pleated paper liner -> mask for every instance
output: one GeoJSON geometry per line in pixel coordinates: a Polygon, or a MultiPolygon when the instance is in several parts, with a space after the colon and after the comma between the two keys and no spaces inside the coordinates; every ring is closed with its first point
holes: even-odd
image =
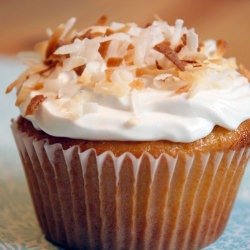
{"type": "Polygon", "coordinates": [[[249,147],[234,151],[216,152],[205,154],[197,152],[190,156],[181,153],[175,158],[163,153],[157,160],[147,153],[138,158],[129,153],[116,157],[109,151],[98,156],[93,148],[81,153],[77,145],[63,151],[61,144],[49,145],[46,140],[37,141],[18,130],[14,123],[12,128],[23,163],[38,220],[44,234],[51,241],[68,249],[166,249],[199,249],[206,246],[217,239],[223,231],[227,222],[246,166],[250,155],[249,147]]]}

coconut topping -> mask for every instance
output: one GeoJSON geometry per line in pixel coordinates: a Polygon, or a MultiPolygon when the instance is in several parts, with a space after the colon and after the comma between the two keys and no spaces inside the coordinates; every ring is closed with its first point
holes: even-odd
{"type": "Polygon", "coordinates": [[[31,100],[31,101],[26,110],[26,111],[25,115],[27,116],[28,115],[32,115],[39,107],[42,103],[44,100],[45,102],[46,97],[42,95],[38,95],[34,96],[31,100]]]}
{"type": "MultiPolygon", "coordinates": [[[[180,61],[176,52],[170,48],[170,42],[168,41],[164,41],[160,43],[155,45],[154,48],[156,50],[165,55],[165,57],[171,61],[172,63],[176,65],[179,70],[184,71],[185,71],[185,69],[184,64],[180,61]]],[[[180,49],[176,50],[177,51],[180,49]]]]}
{"type": "MultiPolygon", "coordinates": [[[[231,114],[225,104],[228,100],[224,95],[229,90],[235,94],[238,87],[244,89],[245,96],[250,92],[249,87],[245,83],[250,80],[250,72],[242,66],[238,67],[234,58],[223,58],[228,44],[222,40],[208,40],[200,42],[194,29],[185,28],[183,20],[178,19],[173,26],[158,18],[146,26],[141,27],[134,23],[125,23],[113,22],[107,25],[107,16],[102,16],[95,25],[79,31],[74,28],[76,19],[72,18],[65,24],[59,25],[54,31],[48,30],[49,39],[37,44],[34,51],[20,54],[21,58],[28,67],[26,71],[6,89],[6,93],[10,92],[13,88],[17,88],[17,96],[16,105],[20,108],[22,115],[31,120],[36,128],[43,129],[47,132],[59,136],[67,136],[64,128],[61,134],[50,122],[51,131],[44,122],[52,117],[56,124],[60,124],[64,120],[76,123],[75,134],[69,131],[68,136],[81,139],[82,129],[89,134],[82,139],[126,139],[130,140],[165,139],[177,141],[189,141],[206,135],[216,125],[220,125],[230,129],[237,127],[242,120],[250,117],[250,108],[236,110],[235,106],[243,106],[239,102],[231,108],[235,113],[243,112],[239,119],[235,118],[233,124],[223,116],[225,112],[231,114]],[[196,117],[196,112],[198,121],[209,120],[206,129],[198,136],[188,134],[192,129],[183,117],[196,117]],[[152,128],[163,127],[158,131],[146,136],[141,133],[152,124],[152,128]],[[178,134],[181,127],[185,138],[178,134]],[[100,130],[102,135],[98,136],[95,130],[100,130]],[[84,117],[92,117],[87,122],[84,117]],[[156,126],[151,122],[154,118],[156,126]],[[169,132],[164,130],[170,126],[169,132]],[[112,119],[117,119],[116,125],[112,119]],[[124,128],[126,131],[119,135],[124,128]],[[175,136],[175,129],[179,131],[175,136]],[[224,96],[227,101],[223,103],[224,96]],[[103,127],[99,129],[101,123],[103,127]],[[201,98],[204,93],[205,97],[201,98]]],[[[249,99],[244,100],[244,105],[250,107],[249,99]]],[[[190,126],[195,123],[190,121],[190,126]]],[[[232,103],[236,101],[236,96],[232,103]]]]}
{"type": "MultiPolygon", "coordinates": [[[[203,71],[213,67],[217,70],[223,70],[227,65],[234,69],[236,65],[228,65],[228,62],[222,59],[224,53],[227,46],[226,42],[222,40],[216,42],[215,50],[207,52],[206,46],[198,41],[198,37],[194,30],[185,28],[182,20],[177,20],[174,27],[159,19],[154,21],[145,28],[140,27],[134,23],[129,23],[125,24],[113,22],[110,26],[105,26],[107,20],[107,16],[103,16],[97,21],[96,25],[82,31],[76,31],[74,28],[75,18],[70,19],[65,25],[61,24],[57,28],[50,36],[49,40],[39,44],[35,48],[38,53],[33,55],[39,61],[35,63],[28,62],[30,69],[25,73],[6,90],[9,92],[16,86],[22,89],[22,85],[32,74],[39,74],[43,77],[53,78],[56,82],[62,72],[74,74],[74,80],[84,86],[92,87],[93,91],[118,96],[122,96],[132,89],[143,90],[143,84],[149,77],[154,82],[168,74],[167,82],[165,78],[164,84],[153,84],[153,86],[161,89],[174,91],[172,92],[176,94],[192,91],[194,81],[202,75],[203,71]],[[118,83],[113,81],[118,79],[114,75],[118,76],[121,85],[126,83],[126,87],[120,88],[115,88],[118,83]],[[170,79],[175,81],[176,90],[171,83],[170,79]],[[179,88],[183,81],[187,81],[187,84],[179,88]],[[98,86],[103,84],[105,88],[98,86]],[[113,90],[117,89],[117,93],[113,90]]],[[[19,91],[17,106],[24,100],[23,95],[28,90],[19,91]]],[[[25,58],[25,54],[23,54],[24,62],[31,58],[25,58]]],[[[58,97],[58,93],[55,93],[55,97],[58,97]]]]}

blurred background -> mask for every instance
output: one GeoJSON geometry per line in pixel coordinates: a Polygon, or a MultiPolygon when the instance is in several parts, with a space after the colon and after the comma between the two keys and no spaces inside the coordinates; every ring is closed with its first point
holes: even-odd
{"type": "Polygon", "coordinates": [[[202,40],[210,38],[227,40],[229,46],[226,56],[235,56],[238,62],[250,68],[250,54],[249,50],[250,42],[250,0],[181,0],[155,0],[151,1],[141,0],[128,0],[124,1],[112,0],[45,0],[41,1],[37,0],[32,1],[28,0],[0,0],[0,55],[13,55],[20,51],[26,50],[30,50],[36,42],[46,38],[46,28],[54,28],[60,23],[64,22],[73,16],[78,17],[77,26],[83,28],[95,23],[98,18],[103,15],[107,15],[110,21],[114,21],[128,22],[133,21],[143,25],[151,21],[156,13],[170,24],[174,24],[175,18],[181,18],[185,20],[185,25],[189,28],[194,27],[202,40]]]}

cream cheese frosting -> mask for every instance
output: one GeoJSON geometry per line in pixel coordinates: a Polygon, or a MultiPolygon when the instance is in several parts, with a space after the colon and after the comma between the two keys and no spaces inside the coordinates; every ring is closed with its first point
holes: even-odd
{"type": "Polygon", "coordinates": [[[24,60],[28,65],[28,69],[8,89],[17,88],[17,104],[22,115],[33,123],[34,127],[54,136],[93,140],[123,140],[134,141],[165,140],[188,143],[207,136],[217,124],[229,130],[234,130],[244,121],[250,118],[250,84],[245,70],[239,70],[234,59],[224,59],[225,42],[210,40],[200,43],[194,29],[188,29],[183,26],[183,20],[177,20],[173,27],[163,20],[157,19],[145,27],[140,27],[134,23],[120,23],[114,22],[107,26],[102,18],[98,24],[82,31],[75,31],[74,26],[75,18],[71,18],[65,25],[60,25],[54,32],[50,32],[49,40],[37,45],[36,51],[22,55],[24,60]]]}

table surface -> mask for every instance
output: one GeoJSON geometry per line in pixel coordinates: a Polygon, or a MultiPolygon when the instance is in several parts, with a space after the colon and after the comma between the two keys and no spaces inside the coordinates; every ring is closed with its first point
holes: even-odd
{"type": "MultiPolygon", "coordinates": [[[[25,250],[29,249],[36,250],[43,249],[54,250],[58,249],[45,240],[38,226],[34,213],[21,164],[9,127],[10,119],[17,116],[18,112],[14,105],[14,93],[5,96],[4,91],[7,85],[23,70],[23,66],[13,58],[7,57],[0,57],[0,123],[0,136],[1,140],[0,149],[0,250],[7,250],[12,249],[19,250],[25,250]]],[[[219,249],[245,250],[250,249],[250,164],[247,169],[233,210],[228,224],[224,233],[215,243],[206,248],[206,250],[219,249]]]]}

